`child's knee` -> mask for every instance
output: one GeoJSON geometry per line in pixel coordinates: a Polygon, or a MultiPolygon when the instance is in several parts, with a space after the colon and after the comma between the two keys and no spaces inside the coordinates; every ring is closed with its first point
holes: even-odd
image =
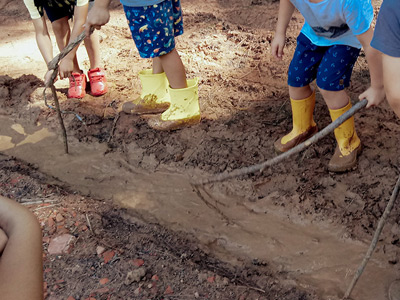
{"type": "Polygon", "coordinates": [[[63,18],[64,19],[60,19],[53,22],[52,25],[53,30],[56,37],[64,37],[70,30],[69,23],[68,25],[68,20],[66,20],[63,18]]]}

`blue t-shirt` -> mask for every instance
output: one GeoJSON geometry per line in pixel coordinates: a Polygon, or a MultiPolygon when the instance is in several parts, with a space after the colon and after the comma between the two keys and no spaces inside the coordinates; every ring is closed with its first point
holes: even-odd
{"type": "Polygon", "coordinates": [[[137,7],[141,7],[154,5],[162,2],[166,0],[150,0],[144,1],[146,0],[120,0],[120,1],[124,6],[137,7]]]}
{"type": "Polygon", "coordinates": [[[308,0],[290,0],[297,9],[298,9],[305,19],[305,23],[301,31],[305,35],[310,39],[312,43],[318,46],[347,45],[357,48],[362,47],[356,36],[366,32],[370,27],[373,20],[373,8],[370,0],[324,0],[318,3],[313,3],[308,0]]]}
{"type": "Polygon", "coordinates": [[[384,0],[381,6],[377,21],[371,46],[385,54],[394,57],[400,57],[400,4],[399,0],[384,0]]]}

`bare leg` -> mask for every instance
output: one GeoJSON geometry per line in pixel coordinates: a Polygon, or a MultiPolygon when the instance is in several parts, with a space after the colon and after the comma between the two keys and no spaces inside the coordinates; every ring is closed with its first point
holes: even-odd
{"type": "MultiPolygon", "coordinates": [[[[184,66],[176,49],[175,49],[167,54],[159,57],[161,64],[162,68],[165,72],[169,82],[170,87],[173,89],[179,89],[186,88],[187,86],[186,78],[186,74],[184,66]]],[[[153,66],[153,73],[154,71],[154,65],[153,66]]],[[[159,72],[159,69],[155,70],[159,72]]],[[[154,59],[153,62],[154,63],[154,59]]]]}
{"type": "Polygon", "coordinates": [[[301,100],[310,97],[313,92],[309,84],[308,86],[300,87],[293,87],[289,86],[289,94],[291,99],[296,100],[301,100]]]}
{"type": "Polygon", "coordinates": [[[340,109],[346,106],[349,102],[349,98],[345,90],[337,91],[330,91],[324,90],[320,88],[320,91],[327,105],[330,110],[335,110],[340,109]]]}
{"type": "MultiPolygon", "coordinates": [[[[70,32],[70,27],[68,21],[68,17],[65,17],[52,22],[53,33],[54,32],[59,50],[62,51],[66,46],[67,45],[70,38],[71,30],[70,32]]],[[[73,72],[81,73],[79,65],[77,59],[76,55],[73,60],[73,72]]]]}
{"type": "Polygon", "coordinates": [[[90,69],[94,69],[100,67],[101,65],[100,47],[99,38],[98,32],[95,30],[91,35],[84,40],[86,51],[87,51],[90,63],[90,69]]]}
{"type": "Polygon", "coordinates": [[[20,300],[27,299],[38,300],[43,299],[42,244],[42,232],[36,217],[24,207],[12,200],[0,196],[0,230],[4,232],[8,238],[0,258],[0,281],[1,299],[8,300],[20,300]]]}
{"type": "Polygon", "coordinates": [[[154,59],[153,57],[153,74],[159,74],[164,72],[164,70],[162,66],[161,59],[159,57],[155,57],[154,59]]]}

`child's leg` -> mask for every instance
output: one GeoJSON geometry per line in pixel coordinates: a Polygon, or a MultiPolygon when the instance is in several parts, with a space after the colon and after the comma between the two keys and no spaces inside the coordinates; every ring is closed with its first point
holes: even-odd
{"type": "Polygon", "coordinates": [[[383,54],[382,57],[383,64],[384,84],[387,99],[390,105],[400,119],[400,87],[399,83],[400,73],[400,57],[394,57],[383,54]]]}
{"type": "Polygon", "coordinates": [[[307,86],[299,87],[295,87],[289,86],[289,94],[291,99],[295,100],[299,100],[304,99],[309,97],[313,94],[313,90],[311,89],[310,85],[305,85],[307,86]]]}
{"type": "MultiPolygon", "coordinates": [[[[324,99],[329,109],[332,121],[334,121],[351,108],[351,103],[345,89],[350,83],[350,79],[353,67],[358,57],[360,50],[349,46],[340,45],[336,45],[330,47],[326,53],[318,69],[317,84],[324,99]]],[[[357,161],[357,157],[361,150],[361,142],[357,135],[354,123],[354,117],[351,117],[334,130],[337,146],[334,154],[329,162],[328,169],[334,172],[343,172],[353,169],[356,165],[357,161]]]]}
{"type": "Polygon", "coordinates": [[[164,69],[163,69],[160,57],[155,57],[154,59],[153,57],[152,66],[153,74],[159,74],[164,73],[164,69]]]}
{"type": "Polygon", "coordinates": [[[170,87],[173,89],[179,89],[186,88],[187,86],[185,69],[180,57],[176,49],[174,49],[167,54],[163,55],[159,57],[162,67],[165,72],[169,82],[170,87]]]}
{"type": "MultiPolygon", "coordinates": [[[[70,32],[71,34],[70,27],[68,21],[69,17],[67,16],[62,18],[61,18],[52,22],[52,26],[53,30],[59,50],[62,51],[67,45],[70,38],[70,32]]],[[[81,72],[79,66],[77,58],[76,59],[76,55],[73,60],[73,72],[79,73],[81,72]]]]}
{"type": "Polygon", "coordinates": [[[91,94],[94,96],[100,96],[105,94],[108,90],[107,80],[106,79],[105,72],[101,67],[100,69],[101,63],[99,35],[96,29],[89,37],[85,38],[85,47],[88,54],[89,59],[90,63],[90,70],[88,71],[88,75],[90,84],[91,94]]]}
{"type": "Polygon", "coordinates": [[[95,30],[89,37],[85,38],[84,43],[86,50],[87,51],[90,63],[90,69],[100,68],[101,64],[100,48],[99,37],[98,32],[95,30]]]}
{"type": "Polygon", "coordinates": [[[313,45],[309,39],[301,33],[297,39],[297,46],[288,71],[288,81],[292,112],[292,119],[293,127],[290,133],[277,140],[274,144],[275,150],[279,153],[287,151],[306,140],[318,131],[317,127],[313,119],[313,113],[315,105],[315,94],[309,85],[316,78],[317,68],[325,52],[324,48],[313,45]]]}

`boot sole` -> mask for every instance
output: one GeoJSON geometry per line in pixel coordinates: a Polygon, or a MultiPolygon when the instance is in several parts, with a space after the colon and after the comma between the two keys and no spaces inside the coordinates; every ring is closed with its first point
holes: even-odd
{"type": "Polygon", "coordinates": [[[285,149],[278,148],[274,142],[274,149],[276,153],[278,155],[286,152],[300,144],[304,142],[313,136],[317,133],[318,133],[318,128],[316,125],[309,134],[304,138],[303,138],[295,143],[292,147],[285,149]]]}
{"type": "Polygon", "coordinates": [[[331,172],[338,173],[342,173],[352,171],[357,169],[358,156],[361,154],[363,148],[361,143],[360,145],[356,150],[356,158],[354,162],[352,162],[352,164],[345,166],[342,167],[338,166],[329,166],[328,164],[328,171],[331,172]]]}

